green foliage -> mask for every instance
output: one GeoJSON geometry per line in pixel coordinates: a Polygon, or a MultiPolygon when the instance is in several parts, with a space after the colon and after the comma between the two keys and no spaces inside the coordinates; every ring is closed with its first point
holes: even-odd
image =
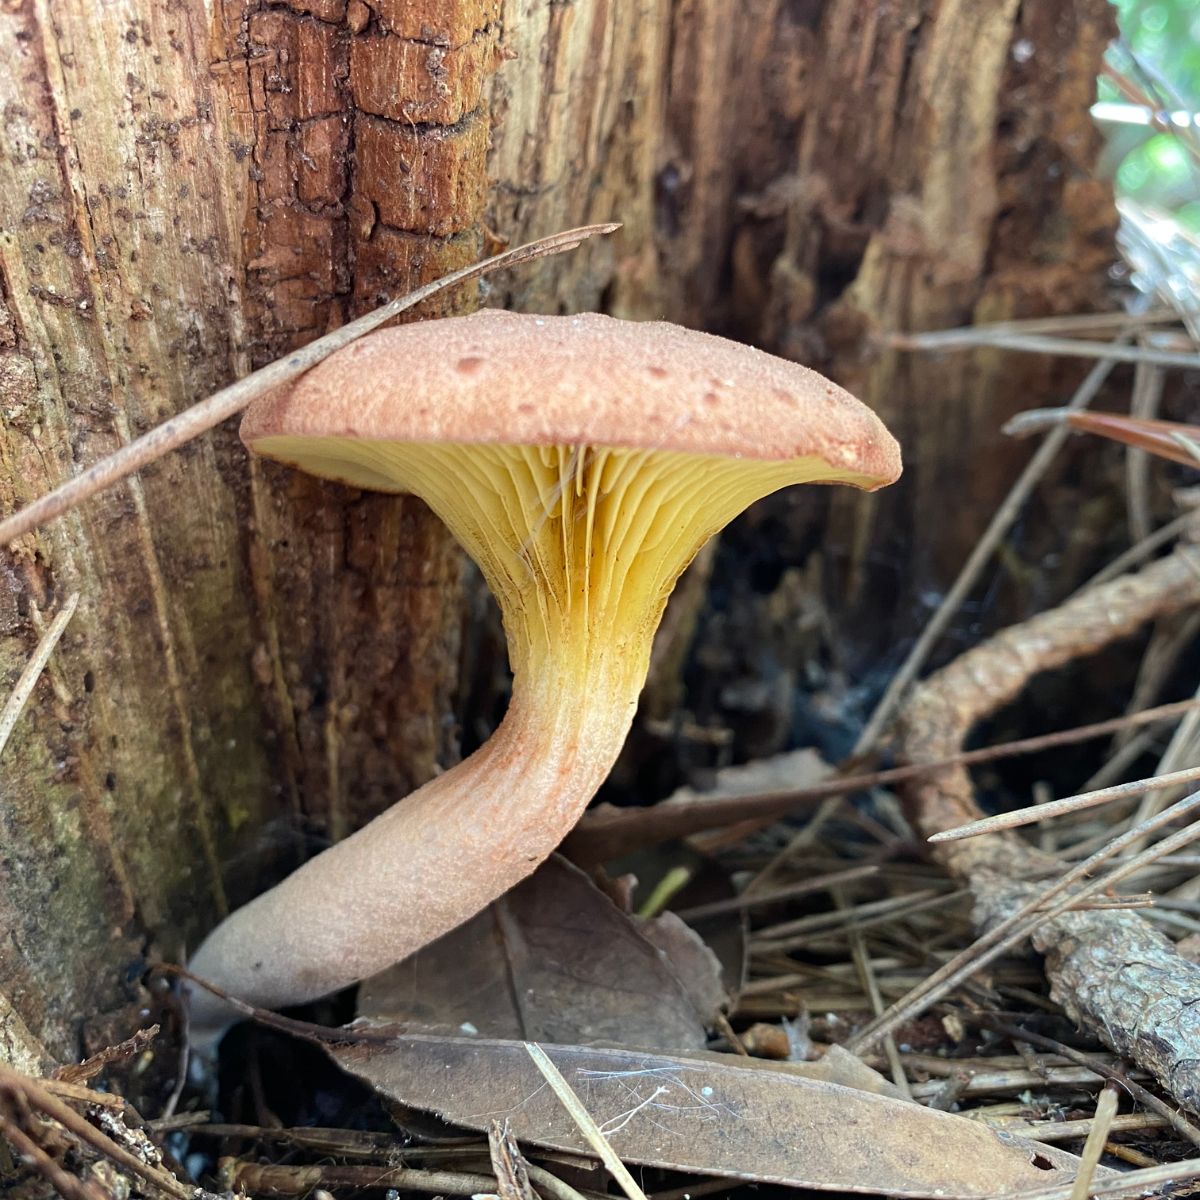
{"type": "MultiPolygon", "coordinates": [[[[1200,111],[1200,0],[1115,0],[1121,32],[1136,56],[1168,84],[1184,107],[1193,112],[1200,111]]],[[[1124,71],[1128,68],[1117,50],[1114,65],[1124,71]]],[[[1115,88],[1106,93],[1103,89],[1101,98],[1116,98],[1115,88]]],[[[1102,88],[1112,88],[1105,80],[1102,88]]]]}
{"type": "MultiPolygon", "coordinates": [[[[1111,65],[1165,110],[1200,114],[1200,0],[1114,0],[1123,41],[1114,44],[1107,57],[1111,65]]],[[[1200,167],[1184,140],[1189,133],[1160,132],[1149,126],[1109,129],[1109,156],[1119,194],[1171,211],[1186,227],[1200,231],[1200,167]]],[[[1097,94],[1102,101],[1128,102],[1111,80],[1101,77],[1097,94]]],[[[1200,145],[1200,127],[1192,128],[1192,145],[1200,145]]]]}

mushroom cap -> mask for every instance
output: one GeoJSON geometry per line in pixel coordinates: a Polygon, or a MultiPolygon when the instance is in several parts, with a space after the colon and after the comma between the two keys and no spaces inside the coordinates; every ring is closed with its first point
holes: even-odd
{"type": "Polygon", "coordinates": [[[653,449],[771,461],[818,457],[838,480],[871,490],[894,481],[902,470],[899,446],[873,412],[851,395],[812,370],[739,343],[665,323],[625,321],[594,313],[573,316],[539,316],[485,309],[475,314],[387,328],[366,336],[330,356],[294,382],[254,400],[243,419],[240,436],[250,449],[265,438],[357,438],[385,442],[538,445],[581,445],[653,449]]]}

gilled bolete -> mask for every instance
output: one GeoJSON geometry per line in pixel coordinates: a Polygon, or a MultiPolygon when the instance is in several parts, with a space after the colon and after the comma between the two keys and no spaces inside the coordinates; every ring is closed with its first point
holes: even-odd
{"type": "MultiPolygon", "coordinates": [[[[486,745],[232,915],[209,936],[192,960],[191,970],[246,1000],[271,1008],[311,1000],[374,974],[462,923],[535,869],[571,829],[609,771],[627,735],[647,670],[653,636],[673,583],[707,539],[755,500],[786,485],[821,481],[874,489],[897,479],[901,458],[895,441],[869,409],[815,372],[736,343],[666,324],[628,322],[601,316],[545,317],[489,311],[378,331],[335,354],[288,387],[255,401],[242,421],[242,439],[253,452],[358,488],[419,495],[439,515],[480,568],[501,607],[514,679],[508,715],[486,745]]],[[[225,1007],[197,994],[192,1017],[201,1030],[226,1021],[225,1007]]]]}

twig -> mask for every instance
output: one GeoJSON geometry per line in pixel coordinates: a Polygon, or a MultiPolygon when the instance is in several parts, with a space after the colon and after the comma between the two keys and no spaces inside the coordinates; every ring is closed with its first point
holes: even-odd
{"type": "MultiPolygon", "coordinates": [[[[363,1130],[335,1129],[324,1127],[289,1127],[210,1122],[197,1124],[189,1129],[190,1135],[220,1139],[235,1139],[284,1144],[291,1151],[298,1149],[310,1151],[325,1157],[354,1158],[385,1156],[396,1150],[395,1135],[363,1130]]],[[[452,1143],[426,1146],[404,1146],[404,1161],[428,1161],[458,1154],[463,1147],[452,1143]]],[[[149,1126],[156,1129],[160,1122],[150,1121],[149,1126]]],[[[477,1145],[477,1139],[469,1138],[470,1144],[477,1145]]]]}
{"type": "MultiPolygon", "coordinates": [[[[999,1120],[994,1123],[995,1128],[1017,1134],[1035,1141],[1050,1143],[1079,1140],[1087,1137],[1094,1123],[1090,1118],[1056,1121],[1044,1121],[1038,1120],[1005,1122],[999,1120]]],[[[1110,1128],[1110,1133],[1123,1133],[1155,1131],[1169,1127],[1169,1122],[1157,1113],[1138,1112],[1115,1116],[1110,1128]]],[[[983,1119],[989,1124],[993,1124],[984,1114],[983,1119]]]]}
{"type": "MultiPolygon", "coordinates": [[[[1019,695],[1030,676],[1084,657],[1137,630],[1145,622],[1189,608],[1200,601],[1200,580],[1188,547],[1182,547],[1138,572],[1071,597],[1059,607],[1006,630],[964,654],[923,684],[907,703],[904,750],[912,762],[940,761],[957,748],[975,723],[1019,695]]],[[[964,771],[952,767],[931,783],[914,785],[918,817],[928,835],[980,817],[964,771]]]]}
{"type": "MultiPolygon", "coordinates": [[[[971,1099],[1001,1091],[1018,1092],[1030,1089],[1090,1088],[1103,1081],[1103,1075],[1091,1069],[1064,1065],[1046,1066],[1031,1066],[1020,1069],[969,1069],[959,1060],[950,1060],[950,1069],[942,1076],[914,1086],[914,1095],[921,1103],[927,1103],[940,1094],[947,1081],[960,1071],[968,1070],[969,1077],[962,1094],[964,1098],[971,1099]]],[[[883,1056],[874,1054],[867,1057],[867,1064],[879,1070],[885,1063],[883,1056]]],[[[906,1062],[912,1057],[904,1055],[906,1062]]]]}
{"type": "Polygon", "coordinates": [[[1182,1137],[1200,1147],[1200,1130],[1155,1094],[1115,1067],[1064,1043],[1007,1022],[994,1020],[985,1014],[970,1014],[968,1018],[996,1031],[1072,1061],[1119,1085],[1138,1103],[1162,1118],[1182,1137]]]}
{"type": "Polygon", "coordinates": [[[31,1108],[54,1120],[98,1153],[116,1163],[134,1175],[178,1200],[194,1200],[195,1190],[182,1183],[167,1171],[145,1162],[102,1132],[34,1080],[0,1063],[0,1100],[18,1098],[31,1108]]]}
{"type": "Polygon", "coordinates": [[[2,755],[7,742],[40,676],[78,606],[80,594],[76,593],[69,597],[40,640],[33,655],[23,670],[0,715],[0,755],[2,755]]]}
{"type": "Polygon", "coordinates": [[[494,1193],[497,1181],[490,1175],[441,1170],[428,1170],[406,1167],[260,1164],[253,1162],[238,1162],[233,1168],[228,1183],[231,1190],[245,1194],[307,1196],[318,1188],[381,1189],[464,1196],[494,1193]]]}
{"type": "Polygon", "coordinates": [[[59,516],[94,495],[190,441],[244,409],[257,396],[300,375],[331,354],[444,289],[497,271],[578,247],[585,239],[617,230],[619,223],[600,223],[565,231],[509,250],[449,274],[402,296],[231,384],[146,433],[0,523],[0,547],[59,516]]]}
{"type": "MultiPolygon", "coordinates": [[[[1062,426],[1052,429],[1031,459],[997,511],[954,582],[887,688],[855,745],[854,755],[861,755],[872,749],[894,714],[901,697],[916,678],[933,648],[975,584],[982,570],[1017,518],[1026,501],[1056,456],[1069,435],[1068,430],[1062,426]]],[[[1077,389],[1066,407],[1072,411],[1085,409],[1099,392],[1114,365],[1109,360],[1096,363],[1077,389]]]]}
{"type": "Polygon", "coordinates": [[[531,1187],[527,1164],[506,1122],[491,1120],[487,1129],[491,1168],[496,1180],[496,1193],[498,1200],[536,1200],[531,1187]]]}
{"type": "Polygon", "coordinates": [[[966,839],[1043,821],[1062,815],[1125,799],[1158,789],[1165,789],[1200,780],[1200,766],[1149,778],[1125,783],[984,818],[933,834],[927,840],[931,843],[941,843],[966,839]]]}
{"type": "MultiPolygon", "coordinates": [[[[348,1190],[381,1189],[455,1195],[494,1195],[497,1181],[493,1176],[473,1171],[431,1170],[403,1166],[262,1164],[242,1161],[234,1164],[227,1181],[230,1189],[265,1195],[315,1196],[319,1188],[334,1188],[348,1190]]],[[[605,1200],[599,1193],[577,1191],[549,1171],[531,1164],[525,1164],[531,1180],[552,1200],[605,1200]]],[[[409,1156],[412,1150],[405,1148],[404,1155],[409,1156]]]]}
{"type": "Polygon", "coordinates": [[[0,1135],[66,1200],[112,1200],[112,1196],[93,1181],[83,1181],[66,1171],[11,1118],[0,1107],[0,1135]]]}
{"type": "MultiPolygon", "coordinates": [[[[1068,912],[1069,907],[1200,836],[1200,825],[1182,829],[1108,874],[1068,894],[1048,913],[1034,919],[1030,905],[1040,906],[1146,836],[1200,810],[1199,793],[1121,836],[1040,895],[1023,878],[1063,871],[1063,861],[1041,854],[1008,833],[936,846],[937,857],[975,892],[978,920],[993,927],[972,948],[974,965],[957,961],[942,970],[951,975],[975,969],[1001,939],[1011,945],[1024,927],[1045,957],[1052,997],[1120,1054],[1133,1059],[1157,1077],[1183,1105],[1200,1106],[1200,1014],[1192,1013],[1192,998],[1200,989],[1200,967],[1186,961],[1150,924],[1133,912],[1068,912]]],[[[909,700],[904,748],[913,761],[940,758],[960,745],[974,723],[1017,697],[1031,676],[1093,653],[1151,620],[1173,613],[1200,601],[1200,581],[1185,547],[1130,576],[1076,595],[1058,608],[1013,627],[963,655],[923,684],[909,700]]],[[[958,767],[909,789],[916,822],[927,836],[980,817],[968,777],[958,767]]],[[[895,1009],[870,1032],[893,1026],[895,1009]]]]}
{"type": "Polygon", "coordinates": [[[1155,894],[1148,892],[1138,894],[1098,898],[1071,904],[1070,911],[1098,911],[1144,909],[1152,909],[1157,908],[1155,894]]]}
{"type": "Polygon", "coordinates": [[[178,977],[211,993],[235,1010],[243,1017],[256,1023],[319,1045],[371,1043],[391,1043],[397,1034],[405,1032],[405,1028],[397,1024],[382,1025],[375,1027],[331,1027],[284,1016],[267,1009],[256,1007],[177,964],[158,961],[150,964],[153,970],[178,977]]]}
{"type": "Polygon", "coordinates": [[[59,1067],[53,1073],[53,1078],[60,1081],[82,1084],[93,1078],[114,1063],[125,1062],[141,1053],[157,1037],[161,1027],[156,1024],[146,1028],[138,1030],[130,1037],[91,1056],[82,1062],[59,1067]]]}
{"type": "Polygon", "coordinates": [[[179,1130],[190,1130],[197,1126],[205,1125],[211,1121],[211,1112],[207,1110],[196,1110],[159,1117],[144,1122],[144,1127],[149,1134],[159,1136],[179,1130]]]}
{"type": "MultiPolygon", "coordinates": [[[[543,1200],[608,1200],[608,1194],[596,1191],[576,1189],[548,1170],[522,1159],[530,1181],[537,1185],[537,1194],[543,1200]]],[[[576,1165],[587,1171],[595,1164],[589,1156],[585,1164],[580,1161],[576,1165]]],[[[463,1163],[464,1169],[475,1169],[475,1161],[468,1158],[463,1163]]],[[[484,1168],[484,1160],[480,1159],[478,1163],[479,1170],[484,1168]]],[[[498,1200],[505,1200],[502,1193],[498,1200]]],[[[577,1160],[581,1160],[582,1156],[576,1156],[577,1160]]]]}
{"type": "Polygon", "coordinates": [[[602,1193],[586,1193],[581,1192],[544,1167],[525,1161],[525,1168],[531,1181],[536,1185],[539,1191],[546,1194],[553,1200],[581,1200],[596,1195],[607,1195],[602,1193]]]}
{"type": "Polygon", "coordinates": [[[646,1200],[645,1195],[562,1074],[542,1048],[535,1043],[525,1042],[525,1047],[534,1063],[549,1085],[578,1126],[588,1143],[602,1160],[629,1200],[646,1200]]]}
{"type": "Polygon", "coordinates": [[[935,761],[916,763],[864,774],[833,778],[807,788],[666,802],[650,807],[615,807],[603,804],[587,813],[564,842],[564,851],[578,863],[600,863],[645,846],[752,819],[766,821],[780,818],[816,801],[914,780],[950,767],[976,765],[1064,746],[1200,711],[1200,698],[1192,698],[1082,726],[949,755],[935,761]]]}

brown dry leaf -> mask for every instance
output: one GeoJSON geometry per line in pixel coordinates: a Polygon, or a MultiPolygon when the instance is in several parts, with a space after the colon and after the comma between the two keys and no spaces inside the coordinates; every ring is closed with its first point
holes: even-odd
{"type": "Polygon", "coordinates": [[[675,920],[664,941],[654,944],[644,935],[641,923],[621,910],[579,870],[556,855],[522,883],[470,921],[408,959],[361,984],[358,1014],[431,1030],[573,1044],[601,1042],[670,1050],[704,1047],[706,1024],[714,1017],[713,1001],[723,997],[719,966],[696,936],[675,920]],[[678,968],[661,946],[680,959],[678,968]]]}
{"type": "MultiPolygon", "coordinates": [[[[1069,1184],[1079,1161],[1072,1156],[960,1117],[907,1102],[810,1079],[801,1066],[699,1052],[675,1057],[627,1050],[545,1045],[544,1049],[623,1161],[674,1170],[818,1189],[969,1200],[1069,1184]]],[[[481,1130],[502,1119],[518,1140],[564,1151],[588,1153],[587,1141],[542,1077],[522,1042],[399,1034],[390,1043],[364,1042],[330,1048],[331,1055],[346,1070],[401,1104],[433,1112],[457,1125],[481,1130]]]]}
{"type": "MultiPolygon", "coordinates": [[[[723,981],[722,963],[700,935],[673,912],[667,911],[649,920],[634,918],[637,927],[646,940],[654,946],[670,965],[672,972],[678,978],[696,1011],[704,1015],[706,1023],[729,1005],[729,996],[723,981]]],[[[673,1048],[667,1046],[649,1048],[673,1048]]]]}

